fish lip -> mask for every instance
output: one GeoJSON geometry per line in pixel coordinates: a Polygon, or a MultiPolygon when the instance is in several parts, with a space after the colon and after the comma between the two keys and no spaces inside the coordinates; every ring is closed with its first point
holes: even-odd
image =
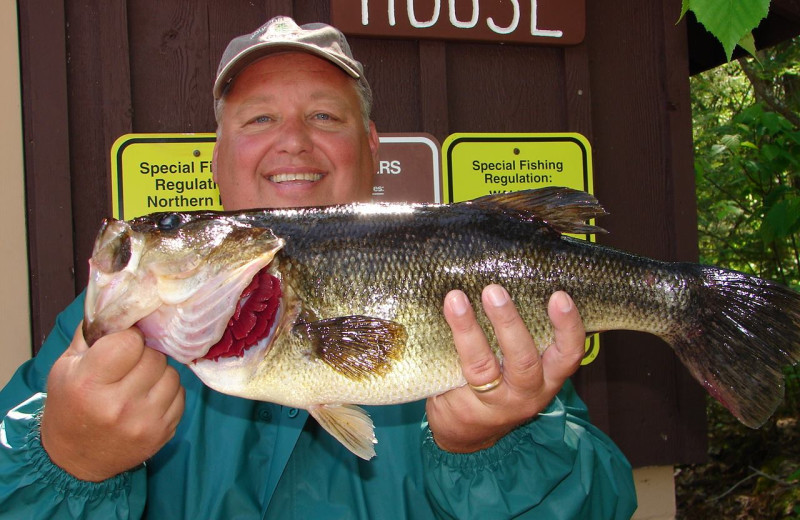
{"type": "Polygon", "coordinates": [[[96,340],[110,332],[127,328],[133,325],[135,321],[122,319],[115,322],[115,326],[108,330],[106,320],[111,316],[117,319],[118,313],[108,311],[121,296],[120,288],[126,287],[133,280],[143,253],[144,245],[142,234],[133,230],[129,222],[111,218],[105,218],[94,242],[92,254],[89,260],[89,282],[86,289],[84,307],[83,332],[87,345],[91,346],[96,340]],[[129,255],[124,265],[109,266],[107,262],[98,262],[97,256],[121,235],[127,236],[129,243],[129,255]]]}

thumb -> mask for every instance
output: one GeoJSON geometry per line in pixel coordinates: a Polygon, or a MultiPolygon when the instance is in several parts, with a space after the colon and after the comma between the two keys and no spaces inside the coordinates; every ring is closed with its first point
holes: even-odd
{"type": "Polygon", "coordinates": [[[74,355],[83,355],[90,349],[86,342],[84,338],[83,331],[83,320],[78,325],[73,336],[73,338],[65,354],[74,355]]]}
{"type": "MultiPolygon", "coordinates": [[[[144,339],[142,334],[136,326],[100,338],[83,354],[82,369],[92,374],[98,383],[111,384],[121,380],[139,363],[145,351],[144,339]]],[[[76,331],[76,336],[72,342],[85,343],[81,333],[76,331]]]]}

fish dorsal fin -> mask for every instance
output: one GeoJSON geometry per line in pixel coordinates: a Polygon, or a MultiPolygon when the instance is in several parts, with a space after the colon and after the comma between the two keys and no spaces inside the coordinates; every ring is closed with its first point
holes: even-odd
{"type": "Polygon", "coordinates": [[[593,195],[586,192],[563,187],[547,187],[543,188],[483,196],[469,203],[485,208],[498,210],[528,220],[532,219],[541,220],[557,231],[563,233],[605,233],[605,229],[586,223],[590,219],[608,214],[593,195]]]}
{"type": "Polygon", "coordinates": [[[300,328],[300,332],[305,334],[311,343],[313,355],[327,364],[338,372],[354,380],[360,380],[387,373],[393,360],[398,358],[405,348],[407,338],[407,334],[404,326],[395,322],[368,316],[355,315],[324,319],[315,321],[298,323],[294,329],[300,328]]]}
{"type": "Polygon", "coordinates": [[[374,446],[377,442],[374,432],[373,422],[365,410],[355,405],[335,404],[325,404],[310,407],[308,411],[324,429],[340,442],[349,450],[364,460],[368,460],[376,455],[374,446]]]}

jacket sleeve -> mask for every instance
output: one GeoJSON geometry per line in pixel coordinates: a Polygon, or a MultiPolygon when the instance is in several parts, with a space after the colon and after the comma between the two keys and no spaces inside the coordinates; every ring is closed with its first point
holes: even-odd
{"type": "Polygon", "coordinates": [[[528,423],[513,431],[489,449],[469,454],[454,454],[438,449],[428,429],[423,444],[423,459],[426,489],[438,516],[444,518],[526,518],[571,519],[629,519],[637,507],[631,467],[623,455],[608,437],[589,423],[586,409],[568,381],[562,390],[545,411],[528,423]]]}
{"type": "Polygon", "coordinates": [[[146,475],[143,467],[116,476],[103,482],[95,483],[78,480],[52,463],[42,446],[39,433],[39,418],[46,400],[45,387],[48,373],[54,362],[68,346],[82,316],[83,295],[59,315],[54,328],[37,356],[21,366],[0,394],[0,510],[5,518],[75,518],[124,519],[141,517],[144,507],[146,488],[146,475]]]}

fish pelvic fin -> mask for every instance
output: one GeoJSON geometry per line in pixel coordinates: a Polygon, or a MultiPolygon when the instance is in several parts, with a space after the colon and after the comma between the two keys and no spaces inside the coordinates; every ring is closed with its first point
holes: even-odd
{"type": "Polygon", "coordinates": [[[582,234],[587,233],[606,233],[605,229],[586,223],[591,219],[608,214],[594,196],[586,192],[563,187],[546,187],[538,189],[526,190],[508,193],[487,195],[466,203],[489,209],[493,209],[508,213],[525,220],[539,220],[545,223],[558,232],[582,234]]]}
{"type": "Polygon", "coordinates": [[[376,455],[374,447],[377,442],[374,432],[373,422],[366,411],[356,405],[334,404],[326,404],[309,407],[309,412],[321,426],[353,453],[364,460],[369,460],[376,455]]]}
{"type": "Polygon", "coordinates": [[[721,269],[690,264],[683,264],[687,269],[694,270],[702,284],[698,294],[697,320],[668,340],[683,363],[706,390],[744,424],[752,428],[757,428],[764,424],[782,401],[784,394],[784,366],[797,363],[800,359],[800,294],[778,284],[742,273],[721,269]]]}
{"type": "Polygon", "coordinates": [[[321,360],[338,372],[353,380],[361,380],[386,374],[391,368],[392,362],[400,357],[405,349],[408,333],[403,325],[395,322],[374,317],[356,315],[324,319],[310,322],[300,323],[296,326],[300,333],[307,335],[312,347],[313,355],[321,360]]]}

